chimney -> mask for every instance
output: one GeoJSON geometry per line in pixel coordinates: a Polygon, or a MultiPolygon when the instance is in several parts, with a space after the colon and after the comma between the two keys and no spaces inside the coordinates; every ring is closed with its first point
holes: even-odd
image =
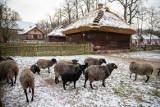
{"type": "Polygon", "coordinates": [[[103,4],[101,3],[99,3],[98,6],[98,10],[102,9],[103,8],[103,4]]]}

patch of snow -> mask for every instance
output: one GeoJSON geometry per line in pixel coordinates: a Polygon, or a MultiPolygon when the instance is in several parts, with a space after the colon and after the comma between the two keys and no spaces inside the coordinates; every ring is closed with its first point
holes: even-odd
{"type": "MultiPolygon", "coordinates": [[[[149,51],[143,51],[139,52],[134,52],[122,53],[119,55],[118,56],[126,58],[136,58],[148,60],[153,61],[160,62],[160,52],[158,51],[159,52],[149,51]]],[[[117,54],[113,54],[112,56],[117,56],[117,54]]]]}
{"type": "MultiPolygon", "coordinates": [[[[160,106],[160,98],[155,94],[160,87],[160,81],[158,81],[154,78],[151,78],[148,83],[144,83],[146,78],[142,76],[138,76],[137,81],[133,81],[133,76],[131,80],[129,77],[129,71],[128,67],[130,63],[121,59],[108,56],[92,55],[76,55],[74,56],[51,56],[45,57],[47,56],[29,57],[22,57],[18,56],[13,58],[18,64],[21,72],[23,68],[27,66],[29,67],[33,64],[35,64],[38,59],[50,59],[55,58],[58,60],[63,60],[63,59],[67,60],[78,59],[80,64],[84,64],[83,60],[87,57],[101,58],[105,58],[107,63],[111,63],[111,62],[115,63],[118,67],[118,69],[114,70],[110,76],[110,77],[105,80],[106,87],[103,87],[101,81],[97,81],[93,82],[93,86],[94,90],[91,89],[89,85],[89,81],[87,81],[86,88],[83,87],[84,83],[84,75],[82,74],[80,78],[76,83],[76,90],[73,86],[73,82],[67,85],[65,91],[63,88],[62,81],[58,84],[54,84],[54,67],[50,68],[51,72],[49,75],[46,69],[41,70],[41,75],[35,74],[35,94],[33,102],[26,103],[25,95],[19,81],[19,76],[15,86],[11,87],[10,85],[6,84],[2,87],[4,90],[4,96],[2,100],[6,107],[43,107],[61,107],[82,106],[80,107],[87,106],[85,107],[94,106],[104,106],[108,107],[112,106],[116,107],[123,106],[147,106],[156,107],[160,106]],[[53,80],[51,83],[47,82],[48,79],[53,80]]],[[[143,54],[149,55],[155,55],[152,53],[142,53],[140,52],[135,55],[139,56],[143,54]]],[[[124,57],[131,57],[136,53],[128,54],[127,52],[128,56],[125,53],[124,57]]],[[[29,93],[29,99],[31,99],[31,93],[29,93]]],[[[143,55],[143,58],[147,58],[148,56],[143,55]]]]}

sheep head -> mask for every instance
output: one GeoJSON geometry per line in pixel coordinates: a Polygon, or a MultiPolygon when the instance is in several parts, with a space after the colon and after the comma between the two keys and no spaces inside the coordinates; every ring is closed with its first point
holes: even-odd
{"type": "Polygon", "coordinates": [[[72,60],[73,64],[77,64],[78,60],[74,59],[72,60]]]}
{"type": "Polygon", "coordinates": [[[54,63],[53,64],[57,63],[57,60],[54,58],[50,60],[54,63]]]}
{"type": "Polygon", "coordinates": [[[102,58],[100,59],[98,60],[100,60],[100,64],[105,63],[106,63],[106,60],[102,58]]]}
{"type": "Polygon", "coordinates": [[[113,70],[118,68],[116,64],[114,63],[109,63],[105,66],[107,66],[110,72],[114,71],[113,70]]]}
{"type": "Polygon", "coordinates": [[[39,75],[40,70],[38,66],[36,65],[32,65],[30,68],[30,69],[35,75],[36,71],[39,75]]]}

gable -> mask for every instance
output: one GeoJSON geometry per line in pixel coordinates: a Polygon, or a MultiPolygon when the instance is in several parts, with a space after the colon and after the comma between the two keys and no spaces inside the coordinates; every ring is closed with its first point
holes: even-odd
{"type": "Polygon", "coordinates": [[[45,35],[41,30],[36,27],[32,29],[25,33],[26,34],[38,34],[45,35]]]}

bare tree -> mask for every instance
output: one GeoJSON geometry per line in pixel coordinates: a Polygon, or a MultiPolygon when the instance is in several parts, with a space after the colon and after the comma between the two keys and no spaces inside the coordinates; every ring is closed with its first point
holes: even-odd
{"type": "Polygon", "coordinates": [[[143,0],[108,0],[111,2],[115,2],[113,1],[119,2],[122,6],[124,10],[123,16],[125,21],[129,22],[131,25],[132,23],[133,18],[135,18],[137,13],[138,13],[138,5],[140,5],[142,1],[143,0]]]}
{"type": "Polygon", "coordinates": [[[150,7],[147,12],[148,14],[148,21],[150,33],[150,44],[151,42],[151,35],[152,35],[154,30],[158,28],[159,25],[160,27],[160,17],[159,12],[160,14],[160,9],[155,7],[150,7]]]}
{"type": "Polygon", "coordinates": [[[87,13],[89,13],[91,9],[91,0],[83,0],[84,4],[86,7],[87,13]]]}
{"type": "Polygon", "coordinates": [[[17,28],[16,20],[19,19],[20,16],[19,15],[17,12],[13,11],[9,8],[6,6],[6,0],[2,1],[4,2],[0,2],[0,15],[1,13],[0,22],[1,22],[0,25],[0,36],[1,42],[7,43],[7,42],[16,38],[17,36],[17,32],[18,26],[17,28]]]}
{"type": "Polygon", "coordinates": [[[145,7],[141,7],[138,9],[138,13],[137,18],[139,20],[138,25],[139,25],[138,30],[139,28],[138,32],[138,35],[141,35],[142,34],[144,22],[147,20],[147,9],[145,7]]]}
{"type": "Polygon", "coordinates": [[[138,6],[141,5],[141,0],[130,0],[128,7],[128,11],[129,10],[127,15],[129,16],[128,20],[129,24],[132,24],[133,17],[134,19],[135,17],[138,12],[138,6]]]}
{"type": "Polygon", "coordinates": [[[127,11],[129,4],[129,0],[109,0],[109,2],[114,2],[115,1],[119,2],[122,6],[124,10],[123,16],[125,21],[127,21],[127,11]]]}
{"type": "Polygon", "coordinates": [[[75,7],[76,19],[79,19],[79,10],[78,12],[79,8],[79,1],[77,0],[73,0],[73,4],[75,7]]]}
{"type": "Polygon", "coordinates": [[[72,1],[70,0],[65,0],[64,6],[63,7],[63,11],[62,12],[64,17],[67,18],[69,25],[72,21],[72,7],[73,9],[72,1]]]}

